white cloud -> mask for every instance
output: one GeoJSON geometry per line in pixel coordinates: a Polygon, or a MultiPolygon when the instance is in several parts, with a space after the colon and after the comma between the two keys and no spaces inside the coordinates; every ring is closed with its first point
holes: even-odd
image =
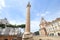
{"type": "Polygon", "coordinates": [[[3,8],[1,7],[0,7],[1,10],[3,8]]]}
{"type": "Polygon", "coordinates": [[[40,22],[38,21],[31,21],[31,32],[34,32],[39,30],[41,28],[39,26],[40,22]]]}
{"type": "Polygon", "coordinates": [[[1,15],[1,10],[0,13],[1,15]]]}
{"type": "Polygon", "coordinates": [[[11,20],[10,22],[9,20],[9,23],[14,25],[15,23],[16,25],[16,21],[15,20],[11,20]]]}
{"type": "Polygon", "coordinates": [[[47,11],[43,13],[40,13],[40,12],[35,15],[37,16],[41,16],[41,17],[45,16],[51,12],[47,11]]]}
{"type": "Polygon", "coordinates": [[[0,0],[0,8],[1,10],[4,6],[5,8],[5,1],[4,0],[0,0]]]}
{"type": "Polygon", "coordinates": [[[38,16],[40,16],[40,13],[35,14],[38,16]]]}
{"type": "Polygon", "coordinates": [[[47,14],[51,12],[47,11],[45,13],[47,14]]]}
{"type": "Polygon", "coordinates": [[[47,14],[41,14],[41,16],[45,16],[47,14]]]}
{"type": "Polygon", "coordinates": [[[41,13],[42,18],[43,17],[49,14],[51,12],[47,11],[45,13],[41,13]]]}
{"type": "Polygon", "coordinates": [[[16,24],[18,25],[21,24],[25,24],[25,21],[18,21],[18,22],[15,20],[8,20],[10,24],[14,24],[12,25],[16,24]]]}

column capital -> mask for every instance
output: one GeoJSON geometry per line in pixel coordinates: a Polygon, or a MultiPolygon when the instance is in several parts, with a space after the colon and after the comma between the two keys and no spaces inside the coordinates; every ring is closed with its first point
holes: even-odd
{"type": "Polygon", "coordinates": [[[27,7],[31,7],[30,2],[28,2],[27,7]]]}

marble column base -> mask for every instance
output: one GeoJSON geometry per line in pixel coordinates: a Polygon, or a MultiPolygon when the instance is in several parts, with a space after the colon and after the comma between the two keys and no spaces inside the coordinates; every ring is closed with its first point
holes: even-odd
{"type": "Polygon", "coordinates": [[[31,34],[23,34],[22,39],[23,40],[33,40],[33,35],[31,34]]]}

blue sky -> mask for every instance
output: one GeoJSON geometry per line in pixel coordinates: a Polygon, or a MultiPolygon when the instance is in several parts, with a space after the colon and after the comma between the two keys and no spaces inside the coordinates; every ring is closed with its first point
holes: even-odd
{"type": "Polygon", "coordinates": [[[39,25],[40,23],[41,17],[44,17],[47,21],[51,21],[59,17],[60,17],[60,0],[0,0],[0,19],[1,19],[6,17],[11,24],[24,24],[26,20],[26,6],[29,1],[31,5],[31,14],[30,12],[31,16],[31,32],[34,32],[39,30],[40,29],[39,25]]]}

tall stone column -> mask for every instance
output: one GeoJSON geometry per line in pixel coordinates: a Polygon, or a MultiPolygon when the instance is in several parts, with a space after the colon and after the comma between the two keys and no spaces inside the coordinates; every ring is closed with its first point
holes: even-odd
{"type": "Polygon", "coordinates": [[[28,3],[26,9],[26,24],[25,31],[23,35],[22,40],[33,40],[32,37],[32,35],[30,31],[30,8],[31,6],[29,2],[28,3]]]}
{"type": "Polygon", "coordinates": [[[31,7],[30,3],[28,3],[26,9],[26,22],[25,33],[23,34],[30,34],[30,7],[31,7]]]}

